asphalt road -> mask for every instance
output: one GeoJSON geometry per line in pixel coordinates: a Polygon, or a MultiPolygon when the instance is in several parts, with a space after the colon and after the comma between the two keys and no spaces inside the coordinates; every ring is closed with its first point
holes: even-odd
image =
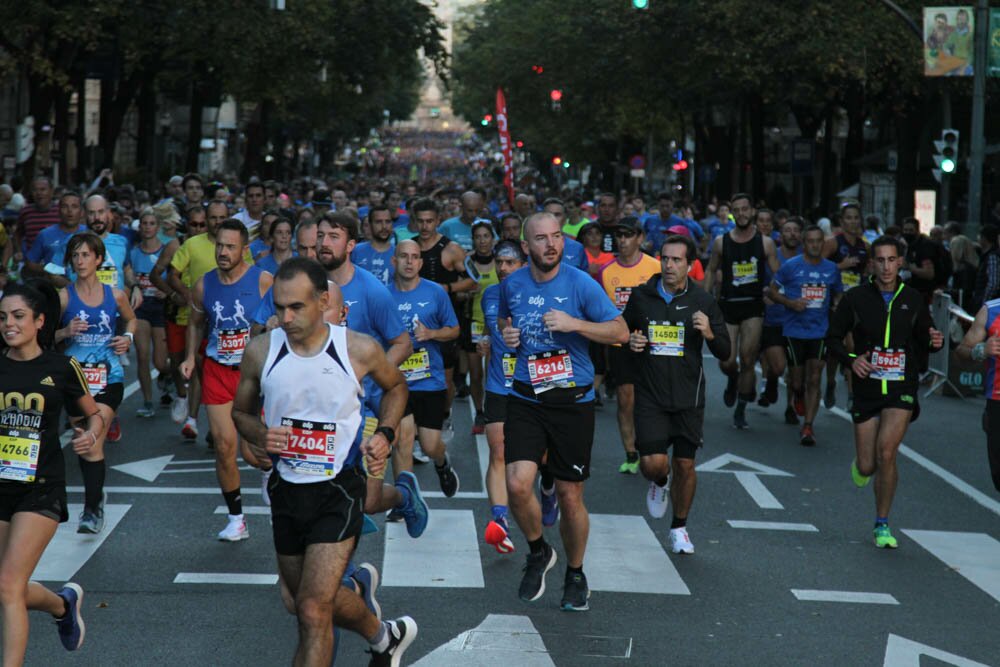
{"type": "MultiPolygon", "coordinates": [[[[900,549],[879,551],[870,542],[874,508],[871,489],[855,489],[848,471],[854,451],[850,425],[840,414],[823,409],[816,423],[817,448],[800,447],[795,428],[784,424],[779,407],[749,409],[750,430],[732,430],[729,410],[721,406],[722,383],[713,361],[709,365],[709,397],[698,490],[688,527],[697,552],[689,556],[669,555],[669,518],[654,520],[645,515],[645,481],[616,472],[622,456],[612,401],[599,410],[591,477],[585,496],[594,521],[585,567],[593,590],[590,612],[572,615],[558,609],[565,563],[555,527],[546,534],[560,552],[560,564],[549,575],[546,595],[533,605],[520,602],[516,593],[527,545],[515,530],[516,554],[500,556],[480,538],[490,513],[481,482],[480,455],[485,444],[470,436],[469,401],[456,402],[456,438],[449,449],[463,484],[458,498],[430,498],[431,524],[425,537],[414,542],[395,524],[361,540],[356,561],[372,561],[384,575],[379,597],[387,618],[409,613],[419,622],[419,635],[404,664],[473,665],[918,665],[922,654],[953,665],[1000,664],[1000,497],[990,483],[980,419],[982,400],[925,399],[922,418],[908,432],[900,465],[900,485],[891,519],[900,549]]],[[[268,519],[259,497],[259,472],[244,470],[244,498],[252,539],[234,545],[214,540],[225,519],[206,443],[185,444],[166,411],[144,421],[134,416],[140,400],[133,394],[122,406],[124,440],[108,447],[109,525],[99,537],[77,536],[75,515],[51,545],[35,576],[53,587],[70,578],[85,587],[86,645],[76,654],[65,653],[48,618],[33,613],[28,665],[271,665],[289,663],[296,641],[296,624],[280,603],[268,519]]],[[[366,642],[344,634],[338,665],[367,665],[366,642]]],[[[435,474],[428,465],[415,470],[425,491],[439,491],[435,474]]],[[[82,503],[78,466],[70,464],[71,503],[82,503]]]]}

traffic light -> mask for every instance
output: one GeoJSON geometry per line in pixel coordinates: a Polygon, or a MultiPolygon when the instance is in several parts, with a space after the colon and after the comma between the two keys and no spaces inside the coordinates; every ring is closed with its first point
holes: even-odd
{"type": "Polygon", "coordinates": [[[518,140],[515,145],[516,145],[517,148],[523,148],[524,144],[523,145],[523,141],[518,140]]]}
{"type": "Polygon", "coordinates": [[[543,74],[545,68],[541,65],[533,65],[531,69],[534,73],[539,74],[543,74]]]}
{"type": "Polygon", "coordinates": [[[552,164],[556,166],[560,166],[563,162],[561,157],[557,155],[552,158],[552,164]]]}
{"type": "Polygon", "coordinates": [[[672,167],[674,171],[682,171],[687,169],[689,165],[687,161],[682,159],[674,163],[672,167]]]}
{"type": "Polygon", "coordinates": [[[552,89],[550,92],[550,99],[554,102],[560,102],[562,97],[562,91],[559,89],[552,89]]]}
{"type": "Polygon", "coordinates": [[[943,175],[948,175],[954,173],[957,168],[959,141],[960,134],[957,130],[950,128],[946,128],[941,131],[940,139],[934,141],[935,152],[933,156],[937,168],[932,170],[933,175],[938,182],[941,182],[943,175]]]}
{"type": "Polygon", "coordinates": [[[565,169],[569,169],[571,165],[572,164],[568,161],[563,161],[562,165],[565,169]]]}
{"type": "Polygon", "coordinates": [[[483,127],[487,127],[492,122],[493,118],[492,114],[485,114],[481,120],[481,124],[483,127]]]}
{"type": "Polygon", "coordinates": [[[634,9],[645,10],[649,8],[649,0],[632,0],[632,5],[634,9]]]}

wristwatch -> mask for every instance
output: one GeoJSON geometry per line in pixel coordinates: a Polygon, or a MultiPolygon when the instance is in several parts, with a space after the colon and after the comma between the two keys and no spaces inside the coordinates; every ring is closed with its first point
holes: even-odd
{"type": "Polygon", "coordinates": [[[376,428],[373,434],[380,434],[384,436],[389,444],[391,450],[393,446],[393,442],[396,436],[395,431],[391,428],[387,426],[383,426],[376,428]]]}
{"type": "Polygon", "coordinates": [[[128,337],[130,341],[130,345],[134,345],[134,334],[131,332],[125,332],[123,335],[126,337],[128,337]]]}

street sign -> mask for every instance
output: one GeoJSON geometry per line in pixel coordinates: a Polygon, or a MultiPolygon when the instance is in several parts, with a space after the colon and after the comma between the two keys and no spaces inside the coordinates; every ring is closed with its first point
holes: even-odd
{"type": "Polygon", "coordinates": [[[634,168],[630,170],[630,176],[633,178],[645,178],[645,169],[639,168],[634,168]]]}
{"type": "Polygon", "coordinates": [[[916,190],[914,194],[914,215],[919,221],[920,232],[926,234],[936,225],[936,216],[937,194],[936,190],[916,190]]]}
{"type": "Polygon", "coordinates": [[[631,169],[636,170],[640,170],[644,169],[646,165],[646,161],[645,157],[641,154],[636,154],[631,157],[629,161],[629,165],[631,169]]]}

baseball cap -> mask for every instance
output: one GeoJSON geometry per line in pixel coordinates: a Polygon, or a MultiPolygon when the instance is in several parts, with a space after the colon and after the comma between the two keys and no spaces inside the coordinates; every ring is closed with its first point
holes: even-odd
{"type": "Polygon", "coordinates": [[[327,206],[332,206],[333,204],[329,190],[323,189],[318,189],[313,192],[312,202],[314,205],[327,206]]]}
{"type": "Polygon", "coordinates": [[[681,235],[686,237],[691,238],[691,233],[689,229],[685,226],[681,225],[675,225],[668,228],[667,231],[671,234],[681,235]]]}
{"type": "Polygon", "coordinates": [[[615,225],[617,229],[623,229],[637,233],[641,233],[643,231],[640,223],[637,217],[633,216],[626,216],[618,221],[615,225]]]}

